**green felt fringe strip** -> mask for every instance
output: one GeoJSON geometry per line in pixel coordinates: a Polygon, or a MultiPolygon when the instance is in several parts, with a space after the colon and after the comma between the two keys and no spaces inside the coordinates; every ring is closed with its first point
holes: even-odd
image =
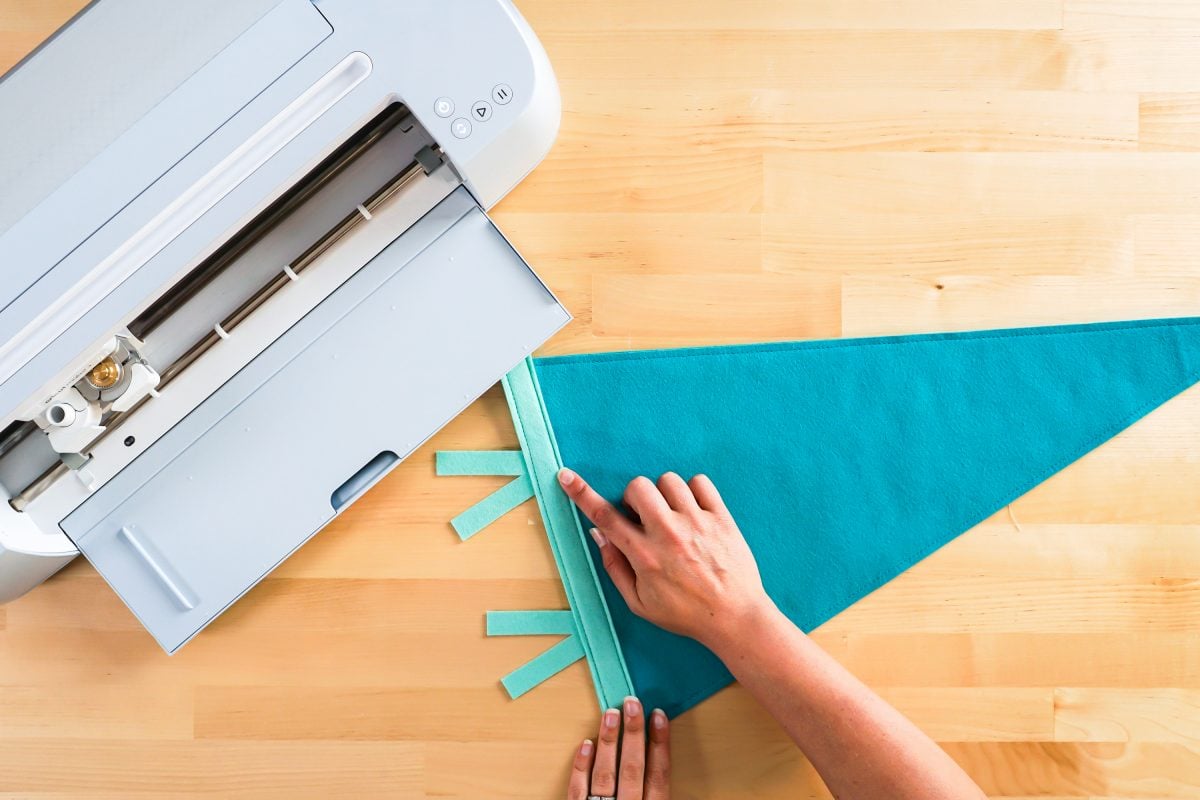
{"type": "Polygon", "coordinates": [[[541,395],[532,359],[527,359],[502,379],[521,449],[517,451],[445,451],[437,453],[437,475],[514,475],[514,480],[454,518],[450,523],[463,541],[529,498],[535,496],[570,607],[560,611],[488,611],[487,630],[489,636],[532,635],[562,635],[567,637],[501,680],[510,697],[518,697],[581,658],[586,658],[601,708],[615,708],[634,691],[577,514],[557,483],[557,472],[563,465],[541,395]]]}

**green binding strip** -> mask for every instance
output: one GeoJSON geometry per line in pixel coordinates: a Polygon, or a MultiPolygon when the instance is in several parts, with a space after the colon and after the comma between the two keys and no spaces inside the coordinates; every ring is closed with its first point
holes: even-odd
{"type": "Polygon", "coordinates": [[[440,451],[436,453],[436,475],[441,476],[520,476],[526,474],[524,459],[519,449],[510,451],[440,451]]]}
{"type": "Polygon", "coordinates": [[[451,525],[462,540],[466,540],[518,505],[534,496],[533,487],[528,476],[522,474],[451,520],[451,525]]]}
{"type": "Polygon", "coordinates": [[[487,628],[486,632],[488,636],[542,635],[574,635],[576,631],[573,615],[569,610],[517,610],[515,611],[488,611],[486,619],[487,628]]]}
{"type": "Polygon", "coordinates": [[[516,699],[586,655],[580,637],[572,635],[566,638],[513,672],[501,679],[502,684],[512,699],[516,699]]]}
{"type": "MultiPolygon", "coordinates": [[[[517,698],[584,656],[583,646],[578,636],[574,616],[570,610],[519,610],[515,611],[488,611],[487,616],[487,636],[559,635],[568,637],[503,678],[501,683],[512,698],[517,698]]],[[[515,475],[516,479],[456,517],[451,523],[464,541],[521,502],[533,496],[533,489],[527,474],[524,457],[520,451],[441,451],[436,454],[436,474],[442,475],[515,475]]]]}
{"type": "Polygon", "coordinates": [[[512,698],[517,698],[584,656],[584,650],[577,632],[573,613],[568,610],[517,610],[513,611],[488,611],[487,616],[487,636],[543,635],[563,635],[568,637],[503,678],[501,683],[512,698]]]}
{"type": "Polygon", "coordinates": [[[525,461],[526,468],[574,619],[577,633],[509,677],[541,675],[543,680],[558,671],[533,670],[531,674],[523,672],[571,641],[576,640],[586,656],[601,707],[605,709],[618,707],[624,698],[635,693],[617,640],[594,566],[588,553],[584,533],[571,503],[557,483],[557,472],[563,465],[539,388],[532,359],[527,359],[507,374],[502,381],[525,461]]]}

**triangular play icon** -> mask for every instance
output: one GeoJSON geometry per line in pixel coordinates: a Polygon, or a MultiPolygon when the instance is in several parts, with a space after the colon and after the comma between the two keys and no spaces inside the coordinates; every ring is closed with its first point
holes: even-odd
{"type": "MultiPolygon", "coordinates": [[[[535,360],[537,380],[562,462],[584,474],[601,493],[616,501],[632,476],[706,472],[717,484],[755,551],[767,589],[782,609],[805,630],[814,628],[1105,441],[1200,379],[1200,318],[960,333],[554,357],[535,360]]],[[[731,678],[718,661],[698,644],[669,634],[633,616],[598,567],[609,613],[633,686],[646,703],[677,715],[724,686],[731,678]]]]}

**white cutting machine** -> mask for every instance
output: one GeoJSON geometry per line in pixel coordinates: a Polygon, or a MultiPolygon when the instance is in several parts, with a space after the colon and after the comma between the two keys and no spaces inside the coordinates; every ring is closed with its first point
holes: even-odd
{"type": "Polygon", "coordinates": [[[167,651],[172,653],[570,318],[484,214],[544,157],[557,133],[561,101],[549,62],[531,30],[508,0],[103,0],[89,6],[0,82],[0,561],[0,602],[22,595],[82,552],[167,651]]]}

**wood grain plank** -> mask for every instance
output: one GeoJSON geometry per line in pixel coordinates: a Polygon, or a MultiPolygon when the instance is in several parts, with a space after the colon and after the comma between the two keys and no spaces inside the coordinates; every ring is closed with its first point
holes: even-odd
{"type": "Polygon", "coordinates": [[[1200,260],[1195,256],[1200,250],[1200,217],[1184,214],[1160,214],[1156,215],[1138,215],[1134,217],[1135,245],[1135,263],[1137,272],[1142,274],[1194,275],[1200,273],[1200,260]]]}
{"type": "Polygon", "coordinates": [[[920,564],[863,599],[823,627],[830,633],[1021,633],[1089,633],[1200,632],[1200,582],[1184,577],[1162,576],[1125,584],[1114,579],[1062,578],[1023,579],[1010,575],[977,575],[967,586],[960,576],[938,579],[923,575],[920,564]]]}
{"type": "Polygon", "coordinates": [[[1070,27],[1062,33],[1062,44],[1071,57],[1062,80],[1062,86],[1080,91],[1186,93],[1200,91],[1200,55],[1194,47],[1200,25],[1190,23],[1186,25],[1168,25],[1152,30],[1129,28],[1080,29],[1070,27]]]}
{"type": "Polygon", "coordinates": [[[915,568],[925,579],[942,579],[967,574],[1041,580],[1057,577],[1070,581],[1085,580],[1097,581],[1151,580],[1164,575],[1194,575],[1200,572],[1200,527],[1184,525],[1112,524],[1053,524],[1022,522],[1002,509],[991,518],[937,551],[915,568]]]}
{"type": "Polygon", "coordinates": [[[939,741],[1043,741],[1053,738],[1055,722],[1054,691],[1041,688],[999,687],[979,688],[889,688],[880,694],[929,735],[939,741]]]}
{"type": "MultiPolygon", "coordinates": [[[[482,630],[483,611],[490,607],[535,608],[565,608],[565,597],[554,573],[538,579],[478,578],[386,579],[269,577],[252,590],[256,602],[234,606],[222,618],[246,630],[340,631],[434,633],[450,628],[482,630]],[[436,611],[432,611],[446,595],[458,598],[456,603],[443,603],[436,611]],[[390,608],[387,615],[371,613],[375,608],[390,608]]],[[[114,630],[141,631],[140,624],[98,577],[94,580],[62,582],[47,586],[46,602],[16,612],[12,628],[114,630]]]]}
{"type": "MultiPolygon", "coordinates": [[[[602,75],[622,86],[634,86],[645,80],[673,79],[697,87],[743,87],[829,90],[898,89],[973,90],[1016,89],[1025,90],[1059,90],[1100,83],[1102,63],[1092,63],[1075,51],[1087,42],[1069,42],[1058,30],[1014,31],[986,29],[953,31],[816,30],[812,31],[693,31],[684,36],[634,29],[613,36],[604,32],[550,32],[542,38],[557,72],[564,80],[602,75]]],[[[1185,69],[1198,57],[1184,53],[1179,67],[1185,69]]]]}
{"type": "Polygon", "coordinates": [[[86,794],[112,792],[135,796],[146,791],[173,791],[172,787],[232,797],[293,798],[299,796],[383,798],[414,798],[423,797],[422,765],[424,761],[424,745],[410,742],[182,742],[130,739],[101,742],[66,739],[51,742],[0,738],[0,770],[6,791],[86,794]]]}
{"type": "Polygon", "coordinates": [[[1200,275],[1113,276],[1035,275],[996,277],[989,275],[940,275],[930,278],[847,275],[842,282],[842,334],[856,336],[912,333],[924,330],[975,330],[1024,325],[1047,325],[1112,320],[1186,316],[1200,309],[1200,275]]]}
{"type": "Polygon", "coordinates": [[[770,153],[764,154],[765,176],[764,211],[771,213],[815,214],[832,206],[850,214],[892,213],[897,210],[938,215],[962,213],[1016,216],[1079,214],[1102,215],[1137,213],[1200,213],[1200,195],[1193,190],[1200,180],[1200,156],[1195,154],[1134,153],[1117,156],[1083,153],[770,153]]]}
{"type": "Polygon", "coordinates": [[[1190,92],[1175,93],[1145,93],[1140,96],[1138,142],[1139,149],[1146,151],[1186,152],[1200,150],[1200,93],[1190,92]]]}
{"type": "Polygon", "coordinates": [[[751,283],[736,275],[711,274],[702,276],[638,276],[612,275],[596,277],[592,326],[593,334],[623,348],[655,347],[683,340],[694,342],[706,335],[711,342],[737,342],[803,338],[826,335],[838,329],[840,281],[837,277],[762,274],[751,283]]]}
{"type": "Polygon", "coordinates": [[[1195,3],[1170,0],[1064,0],[1063,36],[1075,55],[1069,74],[1069,84],[1084,90],[1127,90],[1143,92],[1192,92],[1200,88],[1194,69],[1198,55],[1193,44],[1200,29],[1200,14],[1195,3]]]}
{"type": "Polygon", "coordinates": [[[1120,742],[1172,742],[1195,750],[1200,738],[1200,693],[1194,690],[1138,688],[1127,689],[1057,688],[1054,693],[1054,711],[1055,739],[1061,741],[1120,742]]]}
{"type": "Polygon", "coordinates": [[[577,159],[619,159],[635,141],[639,151],[668,155],[683,149],[712,156],[767,150],[810,151],[1133,151],[1138,145],[1139,106],[1137,95],[1062,91],[865,89],[853,92],[827,89],[766,88],[750,86],[704,89],[667,78],[642,80],[637,93],[613,98],[606,81],[578,77],[565,83],[564,90],[573,101],[564,113],[570,118],[556,146],[556,157],[577,159]]]}
{"type": "Polygon", "coordinates": [[[1063,0],[1063,27],[1076,28],[1130,30],[1157,30],[1177,28],[1181,24],[1200,23],[1200,6],[1185,0],[1063,0]]]}
{"type": "Polygon", "coordinates": [[[769,29],[913,29],[917,30],[992,29],[1043,29],[1060,27],[1062,20],[1062,0],[1017,0],[1001,4],[980,0],[962,0],[950,6],[914,0],[818,0],[800,5],[761,0],[749,0],[735,4],[700,4],[671,0],[650,4],[627,0],[618,0],[594,6],[586,16],[578,14],[578,9],[555,0],[520,0],[521,11],[539,31],[581,30],[592,31],[662,30],[671,31],[769,29]]]}
{"type": "Polygon", "coordinates": [[[852,275],[869,287],[877,276],[994,275],[999,278],[1018,276],[1069,275],[1088,281],[1098,276],[1134,273],[1137,236],[1141,229],[1131,217],[1053,215],[1047,217],[1003,216],[988,214],[948,214],[892,213],[872,215],[868,223],[860,216],[836,208],[809,214],[770,213],[762,215],[762,264],[767,271],[798,273],[826,271],[852,275]]]}
{"type": "Polygon", "coordinates": [[[1200,755],[1195,750],[1171,744],[1027,743],[949,743],[945,748],[992,797],[1056,795],[1074,797],[1155,798],[1159,800],[1194,797],[1194,777],[1200,769],[1200,755]]]}
{"type": "MultiPolygon", "coordinates": [[[[425,689],[404,689],[392,687],[323,687],[237,686],[196,688],[196,739],[387,741],[457,742],[521,741],[573,741],[579,727],[578,715],[563,714],[564,705],[574,701],[574,692],[549,685],[522,699],[519,708],[521,725],[514,725],[514,704],[493,690],[425,689]]],[[[544,648],[554,643],[555,637],[539,637],[544,648]]]]}
{"type": "Polygon", "coordinates": [[[1102,689],[1165,686],[1193,689],[1200,686],[1200,643],[1193,633],[1070,634],[1062,633],[853,634],[846,636],[818,629],[818,640],[840,658],[846,666],[874,687],[944,687],[1067,686],[1102,689]]]}
{"type": "MultiPolygon", "coordinates": [[[[138,702],[131,703],[127,685],[88,686],[72,685],[0,686],[0,705],[5,711],[0,717],[0,739],[36,739],[47,740],[66,739],[109,741],[116,739],[149,740],[191,740],[193,732],[193,689],[184,683],[142,687],[138,702]]],[[[0,777],[1,786],[6,778],[0,777]]]]}
{"type": "MultiPolygon", "coordinates": [[[[407,579],[486,580],[554,580],[557,572],[535,508],[520,508],[506,515],[468,542],[461,542],[448,524],[377,522],[375,517],[348,519],[309,542],[301,552],[289,559],[272,574],[274,578],[301,578],[387,580],[407,579]]],[[[474,481],[466,480],[463,484],[459,510],[464,510],[488,492],[476,490],[474,481]]],[[[400,496],[394,496],[379,513],[387,515],[400,496]]],[[[453,515],[457,511],[448,504],[446,513],[453,515]]]]}
{"type": "Polygon", "coordinates": [[[722,213],[750,213],[760,209],[762,194],[762,158],[754,153],[716,160],[682,150],[667,155],[630,149],[610,159],[580,161],[554,151],[547,157],[541,179],[535,182],[526,181],[515,188],[505,201],[504,208],[519,207],[527,211],[550,212],[659,212],[666,208],[697,212],[722,213]]]}
{"type": "MultiPolygon", "coordinates": [[[[761,267],[760,215],[753,213],[632,213],[626,212],[518,213],[502,208],[494,217],[507,236],[527,260],[555,274],[589,276],[593,273],[614,274],[695,274],[697,264],[722,263],[726,273],[754,275],[761,267]]],[[[557,293],[560,284],[556,281],[553,287],[557,293]]]]}
{"type": "MultiPolygon", "coordinates": [[[[38,687],[66,684],[76,686],[120,685],[136,698],[138,687],[188,682],[196,685],[333,686],[413,686],[429,688],[485,689],[504,699],[500,678],[539,654],[548,645],[538,637],[484,638],[482,619],[487,607],[480,607],[472,625],[435,634],[398,631],[322,631],[316,635],[287,630],[252,630],[218,620],[206,634],[177,655],[168,658],[143,631],[98,631],[82,629],[44,629],[7,631],[0,635],[0,682],[38,687]]],[[[586,667],[578,663],[552,679],[554,685],[575,690],[581,710],[592,707],[594,691],[586,667]]]]}
{"type": "MultiPolygon", "coordinates": [[[[677,765],[693,765],[689,768],[674,767],[671,798],[681,800],[748,800],[765,797],[785,797],[800,800],[824,800],[830,797],[807,762],[802,760],[791,745],[779,741],[765,746],[758,740],[706,737],[684,717],[673,729],[673,750],[677,765]],[[737,763],[739,756],[744,767],[737,771],[712,769],[714,763],[737,763]]],[[[531,797],[556,798],[565,782],[570,762],[570,748],[548,743],[535,744],[498,741],[494,742],[432,743],[428,746],[429,770],[440,778],[432,786],[434,796],[470,800],[486,796],[525,800],[531,797]],[[488,775],[512,775],[514,781],[497,789],[489,785],[488,775]],[[455,769],[453,765],[465,762],[478,766],[473,770],[455,769]]],[[[594,729],[580,730],[578,738],[595,735],[594,729]]]]}
{"type": "Polygon", "coordinates": [[[36,10],[26,3],[0,3],[0,73],[8,70],[86,5],[89,0],[39,0],[36,10]]]}

